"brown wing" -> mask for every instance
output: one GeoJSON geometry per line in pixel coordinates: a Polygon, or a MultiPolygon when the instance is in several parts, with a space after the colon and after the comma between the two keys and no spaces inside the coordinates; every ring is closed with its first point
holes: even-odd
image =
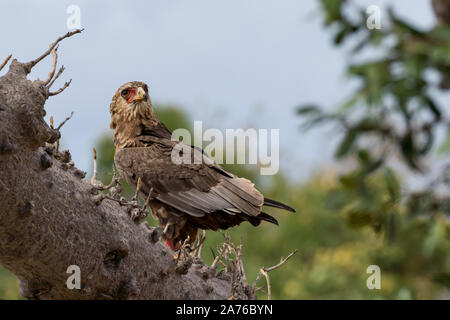
{"type": "Polygon", "coordinates": [[[146,195],[152,187],[157,200],[191,216],[200,218],[218,211],[222,211],[231,215],[244,214],[250,217],[257,217],[261,212],[261,208],[264,202],[264,196],[255,188],[252,182],[244,178],[238,178],[224,170],[196,148],[192,148],[192,158],[204,160],[201,164],[176,164],[171,159],[172,150],[178,142],[154,137],[146,136],[149,147],[127,148],[117,150],[115,156],[115,163],[121,175],[130,185],[135,186],[140,176],[142,182],[141,189],[146,195]]]}

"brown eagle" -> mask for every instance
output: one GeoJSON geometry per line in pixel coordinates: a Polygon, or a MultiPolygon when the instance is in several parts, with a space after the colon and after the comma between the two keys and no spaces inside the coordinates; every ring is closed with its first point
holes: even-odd
{"type": "Polygon", "coordinates": [[[265,198],[254,186],[252,182],[244,178],[240,178],[226,171],[208,157],[199,148],[183,145],[192,151],[192,159],[202,160],[178,164],[171,160],[173,150],[180,142],[171,140],[172,135],[169,129],[156,118],[148,92],[148,86],[142,82],[134,81],[122,85],[114,95],[110,106],[111,120],[110,126],[114,131],[115,155],[114,160],[119,173],[134,189],[141,178],[140,192],[146,199],[151,191],[149,204],[153,217],[158,220],[168,247],[176,251],[189,236],[190,242],[195,240],[198,229],[208,229],[212,230],[225,229],[238,225],[244,221],[249,221],[253,226],[258,226],[262,220],[278,225],[277,219],[261,211],[263,205],[279,208],[294,212],[295,210],[279,202],[265,198]]]}

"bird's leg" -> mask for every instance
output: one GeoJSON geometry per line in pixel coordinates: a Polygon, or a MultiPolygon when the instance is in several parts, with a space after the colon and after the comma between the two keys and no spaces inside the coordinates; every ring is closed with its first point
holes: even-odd
{"type": "Polygon", "coordinates": [[[149,206],[149,202],[152,200],[154,200],[153,195],[152,197],[153,191],[153,187],[151,187],[148,193],[148,195],[144,204],[144,210],[149,206]]]}
{"type": "Polygon", "coordinates": [[[140,206],[138,199],[139,193],[141,188],[142,182],[141,178],[139,177],[137,182],[135,194],[132,199],[131,203],[132,207],[130,213],[131,218],[134,222],[139,223],[146,217],[147,217],[146,206],[147,206],[149,201],[150,201],[148,196],[144,206],[140,206]]]}
{"type": "Polygon", "coordinates": [[[189,234],[185,240],[184,240],[182,245],[181,248],[183,250],[188,252],[188,254],[191,250],[190,238],[189,234]]]}
{"type": "Polygon", "coordinates": [[[140,189],[142,181],[140,177],[139,177],[137,181],[136,189],[135,194],[132,199],[132,201],[133,201],[137,202],[138,198],[138,196],[140,189]]]}
{"type": "Polygon", "coordinates": [[[186,239],[183,242],[183,243],[179,249],[174,255],[173,257],[176,261],[177,260],[181,257],[182,252],[184,256],[184,257],[187,258],[188,258],[190,250],[191,252],[190,243],[190,236],[188,235],[186,239]]]}

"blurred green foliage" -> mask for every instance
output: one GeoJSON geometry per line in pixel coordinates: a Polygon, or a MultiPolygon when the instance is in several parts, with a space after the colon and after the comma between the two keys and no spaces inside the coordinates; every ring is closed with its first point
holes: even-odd
{"type": "MultiPolygon", "coordinates": [[[[286,203],[295,208],[297,213],[267,210],[279,220],[280,227],[265,223],[256,228],[247,223],[227,231],[236,244],[242,238],[244,246],[243,258],[248,280],[252,283],[261,267],[274,265],[293,250],[298,249],[298,253],[282,267],[270,273],[273,299],[418,299],[449,298],[450,274],[449,197],[437,194],[434,188],[439,184],[448,184],[450,175],[443,173],[438,181],[425,190],[411,193],[389,162],[393,155],[400,154],[399,161],[414,171],[424,172],[422,160],[436,144],[434,137],[439,126],[450,127],[443,106],[435,101],[432,91],[449,89],[450,63],[449,27],[441,24],[428,31],[420,31],[399,18],[390,10],[381,30],[369,30],[365,28],[366,13],[343,1],[320,0],[324,15],[324,24],[334,30],[334,44],[341,45],[349,39],[359,40],[352,50],[352,55],[375,48],[380,49],[383,57],[348,66],[348,73],[351,79],[358,79],[360,86],[348,100],[336,107],[334,113],[326,113],[316,105],[304,105],[297,112],[306,119],[305,128],[311,128],[323,122],[337,122],[343,129],[343,138],[336,150],[336,160],[351,161],[351,170],[341,173],[325,169],[303,185],[290,180],[281,173],[270,178],[270,183],[262,183],[257,166],[223,165],[227,170],[255,181],[257,186],[266,196],[286,203]],[[369,290],[366,285],[367,269],[371,264],[381,267],[381,290],[369,290]],[[348,18],[346,13],[353,8],[357,13],[353,19],[348,18]],[[430,80],[426,75],[430,70],[439,76],[430,80]]],[[[105,184],[111,180],[114,149],[111,134],[99,138],[96,144],[100,177],[105,184]]],[[[172,130],[179,128],[192,129],[192,122],[180,108],[169,106],[155,106],[158,117],[172,130]]],[[[0,267],[0,298],[13,299],[18,297],[18,285],[13,275],[0,267]]],[[[213,262],[212,253],[224,239],[219,232],[208,232],[202,258],[208,263],[213,262]]],[[[129,198],[134,192],[123,183],[124,195],[129,198]]],[[[450,143],[450,137],[441,145],[441,151],[446,152],[450,143]]],[[[259,291],[259,298],[264,299],[267,293],[259,291]]],[[[149,224],[156,225],[152,218],[147,217],[149,224]]],[[[262,278],[258,286],[266,288],[262,278]]]]}

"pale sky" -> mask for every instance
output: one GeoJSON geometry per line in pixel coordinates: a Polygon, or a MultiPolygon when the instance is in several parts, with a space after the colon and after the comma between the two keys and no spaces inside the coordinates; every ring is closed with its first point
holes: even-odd
{"type": "MultiPolygon", "coordinates": [[[[306,178],[316,170],[330,162],[336,141],[334,132],[319,129],[306,134],[299,130],[300,119],[294,114],[297,105],[312,102],[331,108],[344,99],[352,90],[344,74],[346,50],[333,48],[330,30],[323,29],[317,1],[313,0],[226,0],[102,1],[30,1],[17,0],[0,3],[0,61],[10,53],[21,61],[28,61],[40,55],[59,36],[66,33],[67,7],[73,3],[81,8],[81,25],[86,29],[83,33],[62,42],[59,51],[59,63],[65,66],[66,70],[54,87],[61,86],[67,79],[74,78],[71,86],[62,94],[48,100],[46,105],[47,115],[53,115],[57,124],[74,110],[75,116],[62,128],[63,144],[69,147],[77,167],[86,171],[91,170],[92,148],[101,133],[109,130],[109,105],[113,94],[121,84],[135,79],[148,83],[154,104],[171,103],[181,106],[194,120],[204,120],[204,127],[227,128],[249,128],[280,129],[281,153],[281,170],[294,177],[306,178]]],[[[394,1],[354,1],[362,7],[378,3],[382,8],[389,2],[400,15],[426,28],[435,24],[429,0],[398,0],[394,1]]],[[[29,78],[46,78],[52,59],[47,59],[36,68],[29,78]]]]}

